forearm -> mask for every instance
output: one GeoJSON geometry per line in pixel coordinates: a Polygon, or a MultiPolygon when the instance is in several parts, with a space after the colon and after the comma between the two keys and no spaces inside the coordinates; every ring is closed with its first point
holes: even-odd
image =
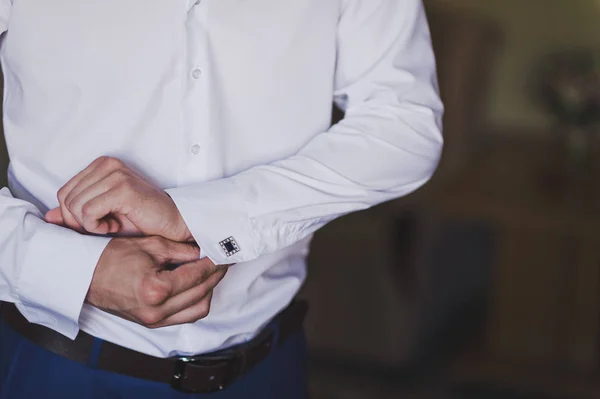
{"type": "Polygon", "coordinates": [[[305,237],[336,217],[408,194],[426,182],[435,170],[442,148],[441,121],[443,109],[437,90],[435,63],[423,6],[420,0],[398,2],[393,0],[345,0],[338,33],[338,55],[334,98],[346,112],[344,120],[326,132],[318,134],[293,156],[267,165],[257,166],[237,175],[214,181],[167,190],[177,205],[196,240],[210,258],[217,263],[244,262],[292,244],[305,237]],[[235,241],[238,248],[226,247],[229,236],[235,241]]]}
{"type": "MultiPolygon", "coordinates": [[[[402,144],[395,144],[356,130],[352,121],[345,121],[346,125],[341,125],[320,137],[297,155],[269,165],[259,166],[229,178],[168,190],[181,211],[193,235],[209,257],[219,263],[247,261],[292,244],[312,233],[336,217],[372,206],[410,193],[426,182],[435,170],[441,147],[441,141],[399,140],[402,144]],[[232,236],[240,247],[240,252],[227,257],[218,243],[232,236]]],[[[389,129],[398,128],[397,123],[380,122],[381,127],[389,123],[389,129]]],[[[435,126],[431,115],[431,125],[435,126]]]]}

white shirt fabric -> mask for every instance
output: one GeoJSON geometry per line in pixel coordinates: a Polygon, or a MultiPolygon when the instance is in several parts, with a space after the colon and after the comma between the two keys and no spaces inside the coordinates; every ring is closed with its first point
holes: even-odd
{"type": "Polygon", "coordinates": [[[0,192],[0,300],[16,303],[27,319],[74,338],[81,329],[97,337],[158,357],[204,353],[248,340],[292,299],[305,279],[305,258],[312,233],[336,217],[405,195],[423,185],[435,170],[442,146],[441,123],[443,108],[438,95],[434,59],[422,0],[53,0],[0,0],[1,60],[5,76],[4,127],[10,157],[9,186],[0,192]],[[80,234],[42,221],[43,213],[57,205],[57,191],[73,176],[103,154],[119,158],[170,193],[203,252],[217,264],[236,263],[215,290],[210,315],[197,323],[151,330],[83,304],[97,261],[110,238],[80,234]],[[345,120],[330,128],[332,99],[346,112],[345,120]],[[240,250],[229,257],[220,244],[231,236],[240,250]]]}

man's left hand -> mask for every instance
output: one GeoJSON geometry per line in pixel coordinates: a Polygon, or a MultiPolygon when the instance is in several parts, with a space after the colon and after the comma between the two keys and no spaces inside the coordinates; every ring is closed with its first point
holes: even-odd
{"type": "Polygon", "coordinates": [[[192,236],[173,200],[162,190],[149,182],[118,159],[109,157],[99,157],[85,169],[74,177],[58,191],[59,207],[51,210],[44,216],[47,222],[65,226],[83,233],[101,234],[161,236],[173,241],[182,242],[193,240],[192,236]]]}

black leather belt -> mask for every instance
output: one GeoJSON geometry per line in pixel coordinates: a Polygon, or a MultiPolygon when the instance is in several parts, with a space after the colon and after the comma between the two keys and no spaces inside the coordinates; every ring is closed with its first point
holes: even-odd
{"type": "MultiPolygon", "coordinates": [[[[271,324],[279,326],[277,337],[274,329],[267,327],[253,340],[235,347],[208,354],[190,357],[158,358],[128,349],[109,342],[104,342],[101,349],[97,367],[104,370],[143,379],[170,384],[175,390],[191,393],[208,393],[222,390],[254,367],[268,356],[273,345],[279,345],[295,332],[301,329],[308,307],[305,301],[295,301],[275,317],[271,324]]],[[[1,310],[5,321],[18,332],[34,343],[61,356],[77,362],[87,364],[90,358],[94,338],[81,330],[74,341],[46,327],[30,323],[23,317],[13,303],[2,303],[1,310]]]]}

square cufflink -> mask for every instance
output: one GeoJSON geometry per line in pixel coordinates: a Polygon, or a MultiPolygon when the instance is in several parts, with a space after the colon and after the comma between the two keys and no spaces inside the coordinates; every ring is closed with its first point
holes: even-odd
{"type": "Polygon", "coordinates": [[[237,243],[233,237],[229,237],[219,243],[223,251],[226,255],[228,257],[229,257],[236,253],[240,251],[240,249],[237,243]]]}

